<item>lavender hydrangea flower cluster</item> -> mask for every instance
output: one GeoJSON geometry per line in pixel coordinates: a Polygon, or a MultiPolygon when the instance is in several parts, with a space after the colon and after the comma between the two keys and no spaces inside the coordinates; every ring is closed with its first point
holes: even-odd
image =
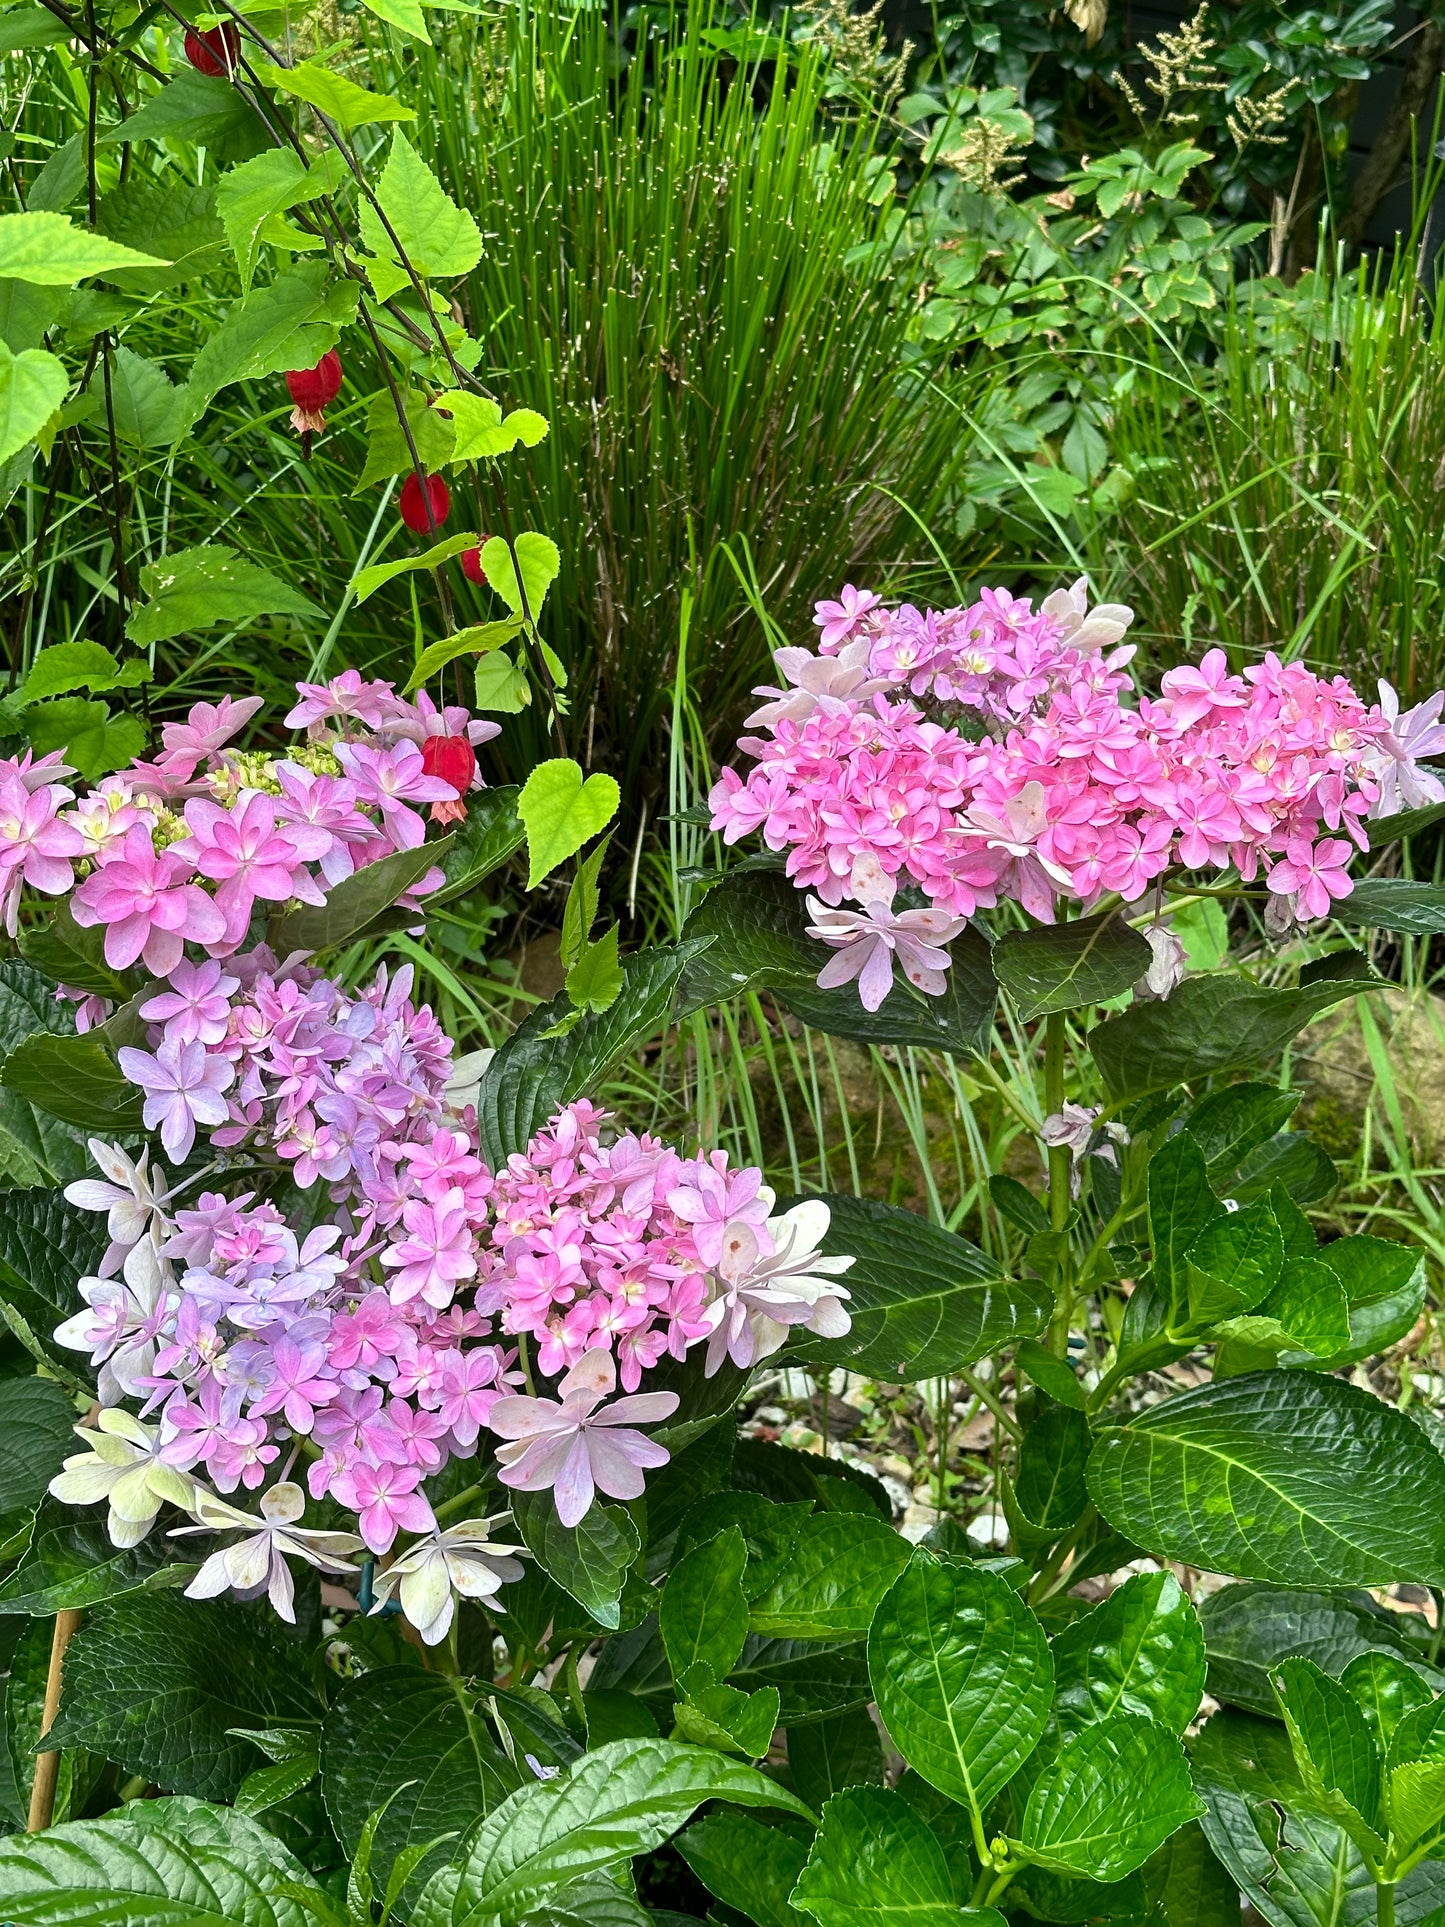
{"type": "MultiPolygon", "coordinates": [[[[431,1011],[414,1003],[409,968],[350,991],[299,956],[275,957],[254,911],[311,901],[381,856],[423,847],[426,803],[441,822],[456,821],[462,792],[436,775],[493,728],[348,673],[327,686],[303,685],[289,720],[309,741],[277,759],[229,747],[256,705],[226,702],[166,728],[161,758],[110,778],[76,802],[55,759],[1,765],[0,870],[13,925],[23,884],[70,898],[77,923],[103,926],[106,961],[156,979],[134,1001],[147,1037],[118,1054],[169,1159],[185,1160],[201,1133],[221,1169],[234,1157],[309,1198],[304,1232],[292,1227],[264,1178],[248,1189],[186,1193],[149,1154],[91,1141],[100,1175],[67,1187],[73,1205],[106,1215],[110,1244],[56,1340],[90,1355],[100,1409],[51,1491],[71,1503],[107,1502],[113,1542],[136,1545],[169,1504],[228,1541],[206,1557],[189,1591],[263,1593],[290,1618],[295,1558],[343,1577],[359,1552],[390,1557],[377,1605],[396,1592],[427,1641],[447,1635],[457,1595],[484,1599],[522,1572],[495,1519],[452,1520],[434,1510],[426,1483],[453,1458],[485,1458],[475,1482],[553,1493],[562,1523],[575,1526],[600,1493],[634,1499],[667,1448],[641,1431],[677,1410],[675,1392],[642,1390],[644,1373],[701,1345],[706,1373],[766,1357],[797,1323],[828,1335],[847,1331],[846,1257],[821,1254],[828,1208],[814,1201],[778,1214],[760,1173],[621,1130],[585,1099],[567,1106],[496,1173],[478,1155],[474,1063],[461,1065],[431,1011]],[[308,1502],[330,1507],[324,1527],[306,1524],[308,1502]],[[256,1495],[259,1516],[232,1503],[238,1492],[256,1495]]],[[[403,899],[413,906],[442,881],[434,865],[403,899]]],[[[83,1001],[80,1026],[104,1020],[104,1004],[83,1001]]]]}
{"type": "Polygon", "coordinates": [[[1110,895],[1134,903],[1170,866],[1264,878],[1282,923],[1321,917],[1353,887],[1346,868],[1368,846],[1367,821],[1445,799],[1445,785],[1420,763],[1445,748],[1444,693],[1403,715],[1388,684],[1370,706],[1340,677],[1326,679],[1272,654],[1236,675],[1221,648],[1163,675],[1159,697],[1140,695],[1128,673],[1132,611],[1119,604],[1090,608],[1083,580],[1040,604],[990,588],[968,609],[885,608],[877,595],[852,588],[817,606],[819,653],[785,647],[775,656],[787,687],[767,690],[739,746],[754,762],[746,777],[727,767],[711,795],[712,824],[730,843],[757,830],[808,898],[812,934],[837,951],[817,980],[824,989],[857,979],[863,1005],[876,1010],[892,988],[895,961],[921,992],[943,992],[948,944],[974,912],[1012,898],[1037,920],[1052,922],[1060,899],[1088,908],[1110,895]],[[919,891],[928,907],[893,907],[898,891],[919,891]]]}

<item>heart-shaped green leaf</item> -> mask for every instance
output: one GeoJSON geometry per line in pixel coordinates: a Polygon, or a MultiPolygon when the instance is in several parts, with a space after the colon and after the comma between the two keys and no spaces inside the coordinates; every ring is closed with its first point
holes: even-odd
{"type": "Polygon", "coordinates": [[[619,806],[620,794],[615,778],[598,771],[584,781],[580,767],[569,759],[552,759],[535,767],[518,797],[518,812],[527,831],[529,858],[528,889],[533,889],[612,820],[619,806]]]}

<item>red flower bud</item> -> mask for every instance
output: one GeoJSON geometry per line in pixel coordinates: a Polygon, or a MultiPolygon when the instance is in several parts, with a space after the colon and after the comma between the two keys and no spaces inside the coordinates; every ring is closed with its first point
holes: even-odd
{"type": "Polygon", "coordinates": [[[240,50],[240,36],[234,24],[227,22],[203,32],[193,28],[186,32],[184,40],[184,56],[196,70],[210,77],[228,77],[234,74],[239,66],[240,50]]]}
{"type": "Polygon", "coordinates": [[[289,371],[285,376],[286,385],[294,405],[290,424],[299,432],[319,433],[324,427],[324,409],[337,397],[343,382],[342,364],[336,351],[332,350],[324,354],[314,368],[289,371]]]}
{"type": "Polygon", "coordinates": [[[464,736],[429,735],[422,744],[422,759],[425,773],[451,785],[457,793],[457,801],[439,801],[433,804],[431,811],[432,820],[442,823],[464,820],[466,812],[461,799],[469,788],[476,774],[476,758],[470,741],[464,736]]]}
{"type": "Polygon", "coordinates": [[[399,494],[399,512],[406,529],[417,534],[429,532],[433,522],[439,528],[446,520],[450,511],[450,493],[444,478],[439,473],[426,477],[426,496],[424,500],[418,475],[414,472],[406,477],[399,494]],[[430,503],[431,523],[428,519],[426,502],[430,503]]]}
{"type": "MultiPolygon", "coordinates": [[[[487,577],[483,569],[481,559],[481,546],[464,549],[459,557],[464,576],[470,581],[480,586],[486,586],[487,577]]],[[[484,535],[481,539],[483,544],[491,538],[484,535]]]]}

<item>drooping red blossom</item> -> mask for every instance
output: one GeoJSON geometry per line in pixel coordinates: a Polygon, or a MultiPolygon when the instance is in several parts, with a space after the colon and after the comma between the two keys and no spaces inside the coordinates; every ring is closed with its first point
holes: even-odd
{"type": "Polygon", "coordinates": [[[293,406],[291,425],[300,433],[320,433],[324,427],[324,410],[336,397],[343,383],[343,370],[339,356],[334,349],[325,353],[313,368],[289,371],[284,377],[293,406]]]}
{"type": "MultiPolygon", "coordinates": [[[[480,586],[485,586],[488,579],[482,566],[481,557],[481,545],[462,550],[460,560],[463,573],[468,580],[480,586]]],[[[483,535],[480,542],[484,545],[490,538],[483,535]]]]}
{"type": "Polygon", "coordinates": [[[240,36],[234,24],[226,22],[207,30],[188,29],[184,39],[184,56],[196,70],[209,77],[230,77],[238,69],[240,54],[240,36]]]}
{"type": "Polygon", "coordinates": [[[445,480],[439,473],[426,477],[426,498],[417,474],[413,472],[405,479],[399,494],[399,513],[406,528],[413,533],[427,533],[433,525],[439,528],[446,520],[450,511],[450,493],[445,480]],[[427,510],[429,500],[431,515],[429,520],[427,510]]]}
{"type": "Polygon", "coordinates": [[[476,775],[476,757],[470,741],[464,736],[430,735],[424,741],[422,747],[423,766],[425,773],[451,785],[457,792],[457,799],[434,802],[430,812],[433,821],[445,823],[465,820],[466,810],[462,800],[476,775]]]}

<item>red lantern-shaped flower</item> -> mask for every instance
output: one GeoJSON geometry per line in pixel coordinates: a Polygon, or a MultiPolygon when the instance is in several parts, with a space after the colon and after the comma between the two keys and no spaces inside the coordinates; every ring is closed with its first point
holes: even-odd
{"type": "Polygon", "coordinates": [[[428,532],[433,525],[439,528],[446,520],[450,511],[450,494],[445,480],[439,473],[427,476],[425,497],[418,475],[414,472],[405,479],[399,494],[399,512],[406,529],[417,534],[428,532]],[[428,501],[430,506],[430,520],[427,511],[428,501]]]}
{"type": "Polygon", "coordinates": [[[427,774],[451,785],[457,793],[456,800],[442,800],[433,803],[430,814],[433,821],[443,824],[465,820],[466,810],[462,800],[476,776],[476,757],[470,741],[464,736],[430,735],[424,741],[422,747],[423,767],[427,774]]]}
{"type": "Polygon", "coordinates": [[[226,22],[209,30],[188,29],[184,39],[184,56],[196,70],[209,77],[231,77],[238,69],[240,54],[240,36],[234,24],[226,22]]]}
{"type": "MultiPolygon", "coordinates": [[[[462,550],[459,559],[464,576],[470,581],[480,586],[486,586],[487,577],[482,566],[481,557],[481,545],[462,550]]],[[[483,546],[490,538],[484,535],[480,538],[483,546]]]]}
{"type": "Polygon", "coordinates": [[[336,397],[343,383],[343,370],[339,355],[333,349],[324,354],[314,368],[289,371],[284,377],[292,403],[291,426],[304,435],[319,433],[324,427],[324,410],[336,397]]]}

